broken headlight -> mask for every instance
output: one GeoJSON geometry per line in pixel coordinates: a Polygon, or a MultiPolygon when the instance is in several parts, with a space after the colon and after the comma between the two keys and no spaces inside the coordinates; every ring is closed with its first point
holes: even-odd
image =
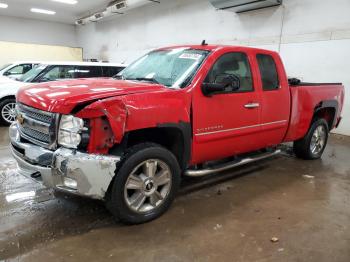
{"type": "Polygon", "coordinates": [[[81,133],[84,127],[84,123],[83,119],[75,117],[71,115],[63,115],[61,118],[59,127],[58,136],[58,144],[65,147],[70,148],[74,148],[74,149],[78,148],[82,138],[81,137],[81,133]]]}

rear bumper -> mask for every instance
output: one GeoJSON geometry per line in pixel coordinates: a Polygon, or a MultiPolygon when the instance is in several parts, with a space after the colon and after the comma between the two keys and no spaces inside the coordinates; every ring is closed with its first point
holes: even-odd
{"type": "Polygon", "coordinates": [[[48,150],[33,144],[21,140],[16,122],[10,126],[9,132],[11,141],[12,156],[16,159],[18,166],[18,171],[22,174],[33,179],[33,178],[47,187],[66,192],[72,193],[97,199],[103,199],[112,180],[115,174],[116,164],[120,161],[119,157],[100,155],[87,154],[76,150],[61,148],[55,151],[48,150]]]}

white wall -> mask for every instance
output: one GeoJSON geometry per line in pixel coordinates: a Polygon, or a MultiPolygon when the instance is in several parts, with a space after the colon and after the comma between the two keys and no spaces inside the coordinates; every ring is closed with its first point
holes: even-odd
{"type": "Polygon", "coordinates": [[[129,62],[151,49],[167,45],[193,43],[200,43],[203,38],[210,43],[249,45],[280,51],[289,75],[301,77],[306,81],[343,82],[346,86],[346,104],[344,108],[344,120],[337,133],[350,135],[350,14],[350,0],[342,0],[323,1],[315,0],[285,0],[283,7],[260,10],[242,14],[237,14],[226,11],[216,11],[207,0],[161,0],[161,4],[149,5],[132,11],[124,16],[108,21],[86,25],[77,29],[78,44],[84,48],[84,58],[96,58],[118,62],[122,61],[129,62]]]}
{"type": "Polygon", "coordinates": [[[73,47],[77,46],[76,30],[74,25],[63,24],[61,23],[47,22],[38,20],[21,18],[2,16],[0,16],[0,40],[10,42],[27,43],[36,44],[57,45],[73,47]]]}

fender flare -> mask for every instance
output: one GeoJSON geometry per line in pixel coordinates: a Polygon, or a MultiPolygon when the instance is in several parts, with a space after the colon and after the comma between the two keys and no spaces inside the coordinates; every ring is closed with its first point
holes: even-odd
{"type": "Polygon", "coordinates": [[[183,137],[183,154],[182,161],[183,162],[179,163],[182,170],[184,170],[187,168],[191,158],[192,132],[192,128],[191,123],[187,122],[182,122],[182,121],[178,123],[166,123],[158,124],[157,127],[160,128],[173,128],[178,129],[181,133],[183,137]]]}
{"type": "Polygon", "coordinates": [[[339,108],[339,104],[337,100],[324,100],[326,101],[322,101],[315,107],[314,114],[315,114],[321,110],[325,108],[334,108],[335,110],[335,114],[332,122],[332,126],[329,127],[331,130],[336,124],[339,108]]]}

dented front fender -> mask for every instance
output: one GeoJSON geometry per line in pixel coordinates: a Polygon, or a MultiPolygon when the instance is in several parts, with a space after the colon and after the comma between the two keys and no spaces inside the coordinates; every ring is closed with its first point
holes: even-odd
{"type": "Polygon", "coordinates": [[[148,128],[157,127],[166,124],[190,123],[190,116],[191,98],[189,93],[184,90],[171,90],[164,88],[164,90],[156,92],[132,94],[104,99],[94,102],[76,114],[77,117],[90,119],[90,140],[88,152],[93,153],[99,153],[106,154],[113,145],[121,143],[124,136],[127,132],[148,128]],[[108,122],[108,128],[106,124],[103,119],[108,122]]]}

